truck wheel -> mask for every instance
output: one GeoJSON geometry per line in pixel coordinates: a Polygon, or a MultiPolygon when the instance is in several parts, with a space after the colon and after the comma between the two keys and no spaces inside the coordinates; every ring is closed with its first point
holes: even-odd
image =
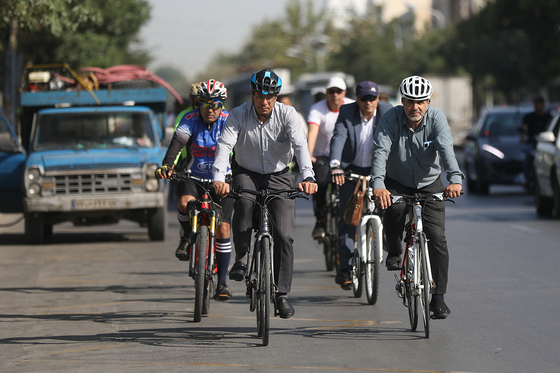
{"type": "Polygon", "coordinates": [[[162,241],[165,239],[166,217],[166,213],[165,208],[157,208],[152,210],[151,210],[148,216],[148,233],[150,240],[155,241],[162,241]]]}
{"type": "Polygon", "coordinates": [[[33,244],[38,245],[42,244],[45,236],[45,230],[44,215],[41,213],[25,213],[25,237],[28,244],[33,244]]]}

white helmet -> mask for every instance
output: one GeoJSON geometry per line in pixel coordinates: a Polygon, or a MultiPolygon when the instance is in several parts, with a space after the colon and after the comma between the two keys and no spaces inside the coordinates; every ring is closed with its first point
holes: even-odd
{"type": "Polygon", "coordinates": [[[399,89],[402,97],[412,100],[423,100],[430,99],[432,95],[433,91],[431,84],[428,80],[419,76],[410,76],[412,77],[405,78],[402,82],[399,89]]]}
{"type": "Polygon", "coordinates": [[[211,80],[201,82],[198,88],[198,94],[201,100],[216,100],[223,101],[227,99],[227,90],[223,83],[214,79],[209,79],[211,80]]]}

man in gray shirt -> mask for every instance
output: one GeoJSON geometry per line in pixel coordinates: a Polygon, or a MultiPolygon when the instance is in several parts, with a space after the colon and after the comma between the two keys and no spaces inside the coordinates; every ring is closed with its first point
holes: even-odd
{"type": "MultiPolygon", "coordinates": [[[[384,115],[374,137],[372,172],[372,180],[375,200],[379,207],[386,210],[384,217],[384,226],[388,243],[388,256],[385,264],[389,270],[399,270],[401,266],[402,239],[407,209],[404,203],[391,205],[391,194],[437,193],[444,191],[448,198],[455,198],[459,196],[462,189],[461,181],[464,176],[460,170],[454,153],[451,132],[445,116],[441,111],[430,106],[430,100],[433,90],[429,81],[419,76],[413,76],[403,80],[400,87],[403,105],[394,107],[384,115]],[[445,187],[440,179],[441,174],[440,157],[450,185],[445,187]]],[[[444,301],[447,285],[449,259],[445,231],[445,210],[444,201],[427,201],[424,206],[423,214],[424,230],[428,239],[428,247],[433,277],[436,287],[432,292],[431,310],[435,318],[447,318],[451,313],[444,301]]]]}
{"type": "MultiPolygon", "coordinates": [[[[214,187],[217,194],[226,195],[230,190],[229,184],[224,182],[231,151],[235,152],[232,166],[233,186],[242,185],[246,189],[259,190],[264,189],[281,190],[296,187],[295,177],[289,171],[288,165],[295,154],[304,181],[298,184],[298,189],[309,195],[318,191],[301,121],[296,111],[293,107],[276,102],[282,83],[280,78],[270,69],[264,69],[251,76],[251,100],[232,110],[227,120],[217,147],[213,169],[214,187]]],[[[293,266],[293,230],[295,214],[295,200],[285,198],[276,198],[268,204],[273,228],[274,252],[274,275],[277,286],[277,302],[279,314],[283,318],[292,317],[295,311],[287,296],[291,289],[293,266]]],[[[237,199],[234,204],[233,235],[236,254],[236,260],[230,272],[230,280],[243,281],[247,265],[247,255],[251,241],[253,208],[255,204],[245,199],[237,199]]]]}

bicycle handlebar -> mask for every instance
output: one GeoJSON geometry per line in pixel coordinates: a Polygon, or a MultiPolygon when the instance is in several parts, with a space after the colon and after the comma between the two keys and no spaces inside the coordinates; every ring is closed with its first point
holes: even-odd
{"type": "Polygon", "coordinates": [[[264,198],[269,197],[276,197],[283,193],[287,193],[286,197],[290,199],[303,198],[309,201],[309,197],[303,195],[299,189],[295,188],[280,190],[260,189],[262,190],[257,191],[250,189],[245,189],[241,184],[234,190],[230,191],[227,197],[237,198],[241,198],[243,193],[247,193],[259,197],[259,196],[264,198]]]}
{"type": "MultiPolygon", "coordinates": [[[[449,201],[454,202],[447,197],[443,191],[442,192],[434,193],[427,192],[421,193],[416,193],[412,195],[402,194],[391,194],[392,202],[395,202],[402,198],[408,202],[413,203],[419,201],[425,201],[432,197],[436,198],[443,201],[449,201]]],[[[463,191],[461,191],[459,195],[463,195],[463,191]]]]}

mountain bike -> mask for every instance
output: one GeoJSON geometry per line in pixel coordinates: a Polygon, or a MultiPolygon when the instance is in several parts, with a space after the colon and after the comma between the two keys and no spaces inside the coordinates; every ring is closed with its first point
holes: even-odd
{"type": "Polygon", "coordinates": [[[245,198],[255,203],[258,216],[256,226],[254,221],[255,239],[247,257],[245,280],[247,290],[246,294],[250,301],[250,312],[256,311],[257,327],[257,335],[262,338],[263,345],[267,346],[269,342],[270,306],[271,301],[274,307],[274,316],[278,316],[278,306],[276,302],[277,285],[274,280],[274,251],[271,224],[267,205],[276,198],[287,198],[291,199],[302,198],[310,200],[297,189],[274,190],[264,189],[257,191],[240,187],[230,193],[229,196],[235,198],[245,198]]]}
{"type": "Polygon", "coordinates": [[[338,257],[338,223],[340,218],[339,215],[339,204],[340,200],[339,195],[339,186],[331,181],[326,189],[327,199],[326,197],[327,204],[325,222],[325,236],[322,241],[327,271],[331,271],[335,268],[337,275],[339,270],[338,257]]]}
{"type": "Polygon", "coordinates": [[[213,183],[213,179],[205,179],[193,176],[189,173],[183,174],[173,174],[170,179],[176,182],[192,180],[203,188],[203,192],[201,198],[190,201],[187,206],[187,210],[189,214],[191,226],[191,232],[184,233],[190,235],[189,254],[191,259],[189,262],[189,276],[195,280],[195,295],[194,322],[200,322],[202,314],[208,314],[217,273],[217,268],[215,258],[215,240],[216,230],[219,225],[222,218],[222,210],[220,206],[212,200],[210,193],[210,189],[213,183]]]}
{"type": "Polygon", "coordinates": [[[413,195],[392,195],[392,204],[402,201],[409,206],[409,210],[405,227],[405,240],[406,244],[400,276],[395,275],[397,295],[403,299],[404,306],[408,308],[409,318],[411,329],[415,331],[418,325],[418,305],[421,308],[425,337],[429,338],[429,326],[430,314],[429,305],[430,301],[429,296],[431,289],[435,288],[431,269],[426,235],[423,230],[422,211],[424,203],[429,200],[449,201],[454,203],[454,201],[447,199],[442,191],[441,193],[417,193],[413,195]]]}
{"type": "Polygon", "coordinates": [[[354,250],[351,273],[353,293],[356,298],[361,297],[365,284],[366,294],[368,304],[373,305],[377,302],[379,286],[380,266],[383,260],[383,226],[380,216],[376,213],[376,209],[373,196],[373,190],[369,184],[371,176],[363,176],[346,171],[345,176],[348,180],[355,180],[360,182],[360,178],[366,178],[367,185],[364,201],[365,205],[360,222],[356,228],[356,235],[354,241],[354,250]]]}

